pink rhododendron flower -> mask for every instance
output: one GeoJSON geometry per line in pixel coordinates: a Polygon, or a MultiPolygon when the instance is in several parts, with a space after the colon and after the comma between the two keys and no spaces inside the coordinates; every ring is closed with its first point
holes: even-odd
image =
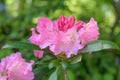
{"type": "Polygon", "coordinates": [[[60,31],[56,37],[55,41],[51,47],[50,46],[50,50],[54,52],[55,55],[57,55],[61,53],[62,52],[64,52],[65,53],[67,58],[69,58],[71,55],[72,54],[76,55],[78,52],[78,50],[83,48],[84,46],[81,45],[80,42],[79,34],[75,31],[77,30],[74,30],[74,28],[70,29],[66,32],[67,33],[61,32],[60,31]]]}
{"type": "Polygon", "coordinates": [[[34,28],[31,29],[32,33],[32,35],[29,39],[31,43],[32,41],[32,43],[37,45],[42,49],[47,47],[51,45],[52,42],[53,44],[54,35],[55,37],[56,33],[54,30],[55,30],[55,24],[47,18],[42,18],[38,20],[37,28],[38,34],[36,33],[34,28]]]}
{"type": "Polygon", "coordinates": [[[39,59],[43,57],[44,51],[40,50],[34,50],[34,55],[39,58],[39,59]]]}
{"type": "Polygon", "coordinates": [[[20,53],[18,52],[14,53],[12,55],[8,56],[7,57],[2,59],[0,65],[0,80],[33,80],[34,76],[34,73],[32,71],[32,66],[34,62],[35,61],[32,61],[29,63],[25,61],[26,60],[22,58],[20,53]]]}
{"type": "Polygon", "coordinates": [[[83,48],[84,48],[84,47],[87,43],[98,39],[98,35],[99,35],[98,29],[96,21],[95,22],[93,18],[90,19],[90,20],[87,24],[81,20],[77,22],[75,22],[75,20],[74,16],[70,16],[70,18],[68,18],[64,16],[60,16],[60,18],[54,21],[48,20],[50,19],[43,17],[45,18],[40,18],[38,21],[37,27],[36,30],[38,32],[35,32],[35,29],[32,29],[32,35],[29,39],[30,42],[37,45],[42,49],[46,48],[47,46],[52,51],[54,55],[59,55],[61,53],[65,53],[66,57],[69,58],[72,54],[77,55],[78,51],[79,50],[83,48]]]}
{"type": "Polygon", "coordinates": [[[81,41],[82,44],[85,45],[90,42],[97,40],[98,38],[99,33],[97,23],[92,17],[89,22],[84,24],[82,28],[81,28],[79,32],[81,41]]]}

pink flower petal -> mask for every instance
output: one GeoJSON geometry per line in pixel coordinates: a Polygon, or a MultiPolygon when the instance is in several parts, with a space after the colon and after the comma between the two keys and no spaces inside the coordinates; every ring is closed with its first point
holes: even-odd
{"type": "Polygon", "coordinates": [[[92,17],[88,23],[83,25],[83,26],[79,32],[80,37],[81,41],[81,43],[85,45],[90,42],[97,40],[99,35],[98,26],[96,21],[95,21],[92,17]]]}
{"type": "Polygon", "coordinates": [[[37,29],[37,30],[39,34],[38,35],[35,31],[35,29],[31,29],[32,33],[32,35],[29,39],[30,42],[37,45],[42,49],[43,49],[51,45],[53,41],[54,37],[55,34],[56,36],[56,31],[53,31],[57,29],[56,26],[56,22],[53,22],[51,21],[47,18],[41,18],[38,20],[37,29]]]}

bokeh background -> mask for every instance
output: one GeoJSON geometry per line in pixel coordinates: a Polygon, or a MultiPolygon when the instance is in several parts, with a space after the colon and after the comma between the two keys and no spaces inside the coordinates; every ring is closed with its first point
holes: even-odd
{"type": "MultiPolygon", "coordinates": [[[[76,20],[80,20],[80,19],[86,22],[88,22],[91,17],[94,17],[95,19],[98,23],[99,27],[100,35],[99,39],[106,40],[110,40],[114,42],[118,45],[120,46],[120,0],[0,0],[0,48],[5,44],[10,41],[27,41],[27,40],[31,35],[31,31],[29,30],[33,27],[36,27],[37,21],[38,18],[43,17],[47,17],[53,20],[57,19],[60,15],[64,15],[68,17],[71,15],[75,15],[76,20]]],[[[69,80],[120,80],[120,51],[107,50],[106,51],[102,51],[84,55],[82,61],[78,64],[76,64],[69,66],[68,70],[68,74],[69,80]]],[[[50,71],[49,70],[46,66],[44,67],[41,66],[39,70],[40,75],[37,75],[41,78],[37,79],[36,77],[36,80],[47,80],[50,74],[46,74],[50,71]]],[[[33,55],[33,53],[29,51],[23,51],[22,53],[24,57],[28,60],[32,59],[37,60],[33,55]]],[[[8,49],[2,50],[0,50],[0,59],[12,53],[15,50],[8,49]]],[[[59,78],[59,80],[63,80],[61,79],[59,78]]]]}

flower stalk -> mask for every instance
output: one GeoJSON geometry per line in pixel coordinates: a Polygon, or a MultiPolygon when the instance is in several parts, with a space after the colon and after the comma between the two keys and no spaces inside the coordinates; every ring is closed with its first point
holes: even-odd
{"type": "Polygon", "coordinates": [[[68,80],[67,76],[67,72],[65,68],[64,70],[64,80],[68,80]]]}

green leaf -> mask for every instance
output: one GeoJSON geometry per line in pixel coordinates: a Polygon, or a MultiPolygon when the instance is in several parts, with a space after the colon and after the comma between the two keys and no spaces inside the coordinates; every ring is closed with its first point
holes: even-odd
{"type": "Polygon", "coordinates": [[[82,58],[82,55],[78,55],[74,57],[71,59],[71,64],[74,64],[80,62],[82,58]]]}
{"type": "MultiPolygon", "coordinates": [[[[48,80],[43,78],[45,77],[45,76],[49,69],[48,70],[47,66],[43,65],[42,66],[38,66],[33,68],[34,75],[34,79],[32,80],[48,80]]],[[[27,80],[27,79],[26,78],[26,80],[27,80]]]]}
{"type": "Polygon", "coordinates": [[[106,73],[105,75],[104,73],[103,79],[106,80],[114,80],[114,76],[112,74],[108,73],[106,73]]]}
{"type": "Polygon", "coordinates": [[[68,69],[67,72],[68,80],[78,80],[76,79],[76,75],[73,70],[72,72],[72,69],[68,69]]]}
{"type": "Polygon", "coordinates": [[[57,80],[57,70],[55,71],[50,75],[49,80],[57,80]]]}
{"type": "Polygon", "coordinates": [[[41,67],[38,67],[33,70],[34,74],[34,80],[40,80],[41,78],[41,67]]]}
{"type": "Polygon", "coordinates": [[[57,66],[58,64],[59,66],[59,61],[57,60],[52,60],[49,64],[49,66],[48,64],[49,69],[53,69],[52,68],[57,66]]]}
{"type": "Polygon", "coordinates": [[[31,49],[29,50],[34,49],[41,49],[33,44],[25,42],[10,42],[6,44],[2,47],[2,49],[6,48],[10,48],[23,49],[31,49]]]}
{"type": "Polygon", "coordinates": [[[93,52],[107,49],[115,49],[119,50],[118,44],[117,46],[114,42],[103,40],[98,40],[93,42],[92,42],[87,45],[84,49],[79,51],[79,53],[93,52]]]}

